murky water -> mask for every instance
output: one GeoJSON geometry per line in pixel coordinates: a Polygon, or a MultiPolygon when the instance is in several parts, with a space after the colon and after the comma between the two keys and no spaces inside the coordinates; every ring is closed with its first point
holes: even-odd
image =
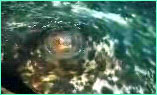
{"type": "Polygon", "coordinates": [[[56,1],[58,2],[2,2],[2,55],[2,86],[16,93],[42,93],[46,94],[51,93],[76,93],[93,94],[112,93],[116,94],[123,93],[155,93],[156,85],[156,23],[155,2],[62,2],[56,1]]]}

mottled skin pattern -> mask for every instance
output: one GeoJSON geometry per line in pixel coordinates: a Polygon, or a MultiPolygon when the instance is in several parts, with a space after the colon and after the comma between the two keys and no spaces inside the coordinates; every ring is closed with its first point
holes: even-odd
{"type": "MultiPolygon", "coordinates": [[[[29,59],[26,64],[22,67],[20,68],[20,72],[22,72],[22,76],[24,80],[24,82],[32,88],[33,88],[35,92],[40,93],[48,94],[49,93],[102,93],[100,92],[95,91],[95,88],[91,88],[89,89],[89,87],[93,87],[95,82],[96,82],[97,78],[101,78],[103,73],[105,75],[104,78],[109,75],[112,76],[116,77],[115,73],[121,70],[121,67],[119,65],[123,64],[112,56],[112,58],[111,59],[111,55],[113,55],[113,52],[105,52],[105,47],[98,51],[96,50],[97,48],[93,46],[87,47],[89,48],[84,49],[84,53],[83,56],[75,58],[61,59],[49,62],[45,62],[36,57],[33,59],[29,59]],[[91,56],[93,57],[90,61],[88,57],[89,55],[93,50],[94,52],[95,53],[91,56]],[[90,92],[86,92],[83,90],[90,90],[88,91],[90,92]],[[36,60],[39,59],[38,61],[36,60]],[[99,71],[96,70],[98,69],[99,71]]],[[[36,51],[37,55],[35,56],[39,56],[43,54],[39,50],[35,50],[32,54],[32,57],[36,51]]],[[[105,39],[103,40],[107,40],[109,39],[105,39]]],[[[110,49],[112,49],[111,46],[110,49]]],[[[108,50],[111,51],[113,50],[108,50]]],[[[115,82],[117,81],[116,79],[115,82]]]]}

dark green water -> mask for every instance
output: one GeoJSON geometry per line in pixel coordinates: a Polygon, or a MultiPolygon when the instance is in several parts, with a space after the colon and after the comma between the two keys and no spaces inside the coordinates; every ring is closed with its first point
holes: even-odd
{"type": "Polygon", "coordinates": [[[2,2],[2,47],[2,86],[13,92],[18,93],[80,93],[89,94],[96,93],[94,94],[111,93],[117,94],[132,93],[156,93],[156,10],[155,2],[2,2]],[[73,36],[69,38],[74,38],[72,42],[74,44],[73,51],[65,55],[59,56],[55,53],[47,50],[48,45],[47,38],[54,33],[73,36]]]}

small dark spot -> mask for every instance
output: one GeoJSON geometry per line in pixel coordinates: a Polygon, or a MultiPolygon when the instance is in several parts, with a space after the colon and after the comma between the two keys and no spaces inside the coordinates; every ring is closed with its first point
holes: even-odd
{"type": "Polygon", "coordinates": [[[89,60],[93,60],[94,56],[95,58],[95,52],[97,51],[93,50],[89,52],[88,57],[89,60]]]}
{"type": "Polygon", "coordinates": [[[105,87],[102,88],[102,93],[105,94],[114,94],[112,93],[114,92],[109,89],[105,87]]]}

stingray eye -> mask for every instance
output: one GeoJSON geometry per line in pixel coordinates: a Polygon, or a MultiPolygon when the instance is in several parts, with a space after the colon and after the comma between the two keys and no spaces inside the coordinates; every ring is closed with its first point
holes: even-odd
{"type": "Polygon", "coordinates": [[[55,37],[51,39],[50,37],[51,40],[50,40],[49,44],[53,45],[52,46],[52,50],[56,53],[65,53],[69,51],[70,51],[71,47],[72,47],[71,42],[71,41],[70,37],[58,36],[55,37]],[[67,43],[69,44],[66,44],[67,43]]]}
{"type": "Polygon", "coordinates": [[[59,59],[57,58],[70,58],[77,55],[82,51],[83,45],[82,39],[83,39],[81,34],[77,31],[78,32],[70,31],[57,31],[50,33],[46,39],[44,43],[45,43],[44,45],[49,55],[53,55],[51,57],[59,59]]]}

